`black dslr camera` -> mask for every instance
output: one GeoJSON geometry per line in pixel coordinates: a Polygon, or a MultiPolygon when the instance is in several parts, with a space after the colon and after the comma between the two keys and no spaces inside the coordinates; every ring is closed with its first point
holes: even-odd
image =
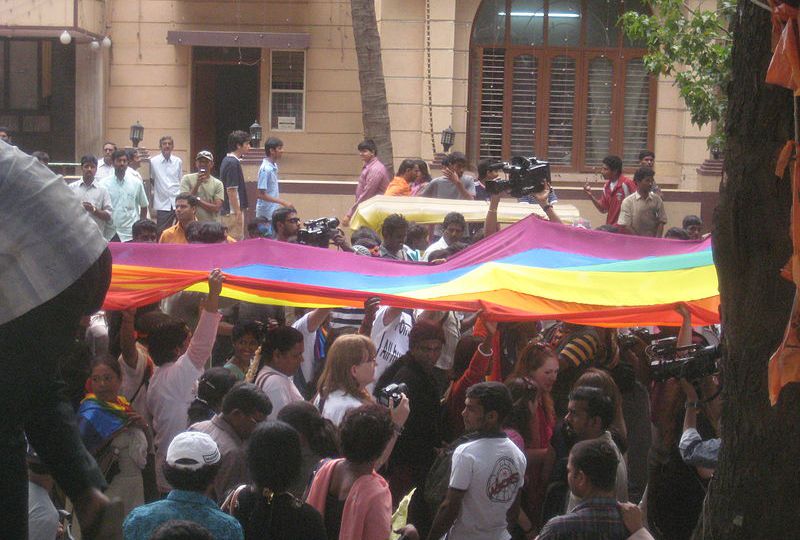
{"type": "Polygon", "coordinates": [[[390,401],[394,407],[397,407],[402,398],[402,394],[408,394],[408,386],[404,383],[392,383],[379,390],[377,394],[377,399],[378,403],[389,408],[390,401]]]}
{"type": "Polygon", "coordinates": [[[548,162],[538,160],[536,157],[529,157],[515,156],[508,162],[502,162],[491,164],[487,169],[492,170],[502,170],[508,175],[508,179],[502,179],[489,180],[485,182],[487,191],[492,194],[499,194],[508,190],[511,196],[518,198],[544,191],[551,181],[550,166],[548,162]]]}
{"type": "Polygon", "coordinates": [[[676,338],[668,338],[654,341],[645,351],[650,361],[650,369],[652,380],[662,382],[672,378],[684,379],[689,382],[696,382],[707,376],[719,373],[718,361],[722,354],[720,345],[709,346],[693,345],[682,347],[676,347],[676,338]]]}
{"type": "Polygon", "coordinates": [[[336,217],[330,218],[320,218],[303,222],[305,228],[298,231],[298,243],[318,247],[327,248],[340,223],[336,217]]]}

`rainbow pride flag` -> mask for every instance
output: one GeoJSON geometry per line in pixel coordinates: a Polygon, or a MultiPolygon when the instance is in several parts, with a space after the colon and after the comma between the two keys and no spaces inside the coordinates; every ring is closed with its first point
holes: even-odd
{"type": "Polygon", "coordinates": [[[262,239],[215,245],[110,244],[114,263],[112,280],[104,308],[119,309],[151,303],[181,290],[207,291],[206,277],[212,268],[221,268],[226,276],[222,296],[249,302],[312,307],[361,306],[367,297],[380,296],[384,305],[447,310],[475,311],[482,308],[494,320],[556,319],[609,327],[680,325],[680,318],[673,307],[684,302],[692,313],[694,325],[718,324],[719,293],[710,240],[695,242],[637,237],[580,229],[529,217],[474,245],[439,265],[399,262],[262,239]]]}

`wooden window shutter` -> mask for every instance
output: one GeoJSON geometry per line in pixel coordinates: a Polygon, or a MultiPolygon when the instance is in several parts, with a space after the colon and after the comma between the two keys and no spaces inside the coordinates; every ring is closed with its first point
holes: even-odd
{"type": "Polygon", "coordinates": [[[576,59],[568,56],[558,56],[552,59],[550,67],[550,99],[548,111],[548,134],[547,157],[551,164],[568,166],[572,164],[573,158],[573,134],[575,107],[576,75],[576,59]]]}
{"type": "Polygon", "coordinates": [[[588,64],[588,85],[585,130],[585,163],[591,166],[599,163],[610,153],[612,137],[613,66],[611,59],[601,57],[597,57],[590,60],[588,64]]]}
{"type": "Polygon", "coordinates": [[[480,159],[491,159],[500,160],[502,156],[503,134],[504,76],[505,49],[499,48],[485,48],[482,55],[482,71],[480,114],[480,159]]]}
{"type": "Polygon", "coordinates": [[[538,59],[531,55],[519,55],[514,58],[513,65],[512,106],[510,146],[511,155],[534,155],[537,106],[536,100],[538,77],[538,59]]]}
{"type": "Polygon", "coordinates": [[[648,148],[648,141],[650,113],[650,79],[641,57],[627,61],[625,76],[623,148],[623,162],[629,164],[638,163],[638,156],[639,152],[648,148]]]}

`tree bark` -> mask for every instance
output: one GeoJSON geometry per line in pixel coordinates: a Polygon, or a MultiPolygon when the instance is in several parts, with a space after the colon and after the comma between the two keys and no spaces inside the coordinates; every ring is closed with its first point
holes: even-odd
{"type": "Polygon", "coordinates": [[[789,174],[780,179],[773,174],[778,150],[793,136],[792,92],[764,83],[770,56],[770,13],[747,0],[740,0],[733,28],[734,41],[732,78],[728,91],[729,101],[725,163],[727,180],[722,183],[720,203],[715,215],[714,254],[719,278],[725,352],[722,362],[723,383],[722,452],[694,538],[726,540],[800,538],[800,393],[796,384],[785,388],[776,407],[770,407],[767,386],[767,360],[780,343],[790,312],[795,287],[778,276],[791,253],[789,233],[791,190],[789,174]]]}
{"type": "Polygon", "coordinates": [[[350,0],[355,45],[358,62],[362,109],[362,120],[366,138],[372,138],[377,146],[379,158],[389,170],[390,175],[393,175],[393,152],[390,122],[382,64],[381,43],[378,31],[374,0],[350,0]]]}

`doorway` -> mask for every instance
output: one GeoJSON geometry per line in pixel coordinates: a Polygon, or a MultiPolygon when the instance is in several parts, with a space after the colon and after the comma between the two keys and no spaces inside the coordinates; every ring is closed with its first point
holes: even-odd
{"type": "Polygon", "coordinates": [[[191,151],[191,160],[193,169],[194,156],[201,150],[211,150],[215,159],[213,174],[218,177],[219,165],[227,152],[227,137],[234,130],[248,131],[249,127],[259,116],[261,50],[220,47],[193,47],[191,151]]]}

